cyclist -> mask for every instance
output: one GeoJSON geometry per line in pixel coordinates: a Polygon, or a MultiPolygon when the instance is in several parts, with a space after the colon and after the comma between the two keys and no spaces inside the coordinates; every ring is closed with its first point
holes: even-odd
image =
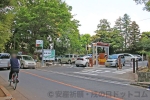
{"type": "MultiPolygon", "coordinates": [[[[10,61],[10,66],[11,64],[10,69],[9,78],[9,82],[13,80],[11,80],[12,76],[12,75],[15,71],[18,75],[20,67],[20,61],[17,59],[17,55],[16,54],[12,54],[10,61]]],[[[18,80],[18,82],[19,82],[19,81],[18,80]]]]}

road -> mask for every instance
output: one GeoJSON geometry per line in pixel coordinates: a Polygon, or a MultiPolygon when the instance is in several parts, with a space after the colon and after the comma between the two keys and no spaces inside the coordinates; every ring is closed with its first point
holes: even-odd
{"type": "MultiPolygon", "coordinates": [[[[36,69],[21,69],[20,73],[19,74],[19,79],[20,81],[18,85],[17,90],[27,98],[27,100],[92,100],[141,100],[149,100],[150,95],[150,91],[147,91],[146,89],[139,87],[132,86],[125,82],[120,81],[120,83],[112,80],[111,81],[107,80],[108,81],[105,80],[93,79],[85,77],[77,76],[71,73],[84,70],[84,68],[68,67],[59,67],[55,67],[36,69]]],[[[6,70],[1,70],[0,72],[0,76],[7,81],[9,72],[6,70]]]]}

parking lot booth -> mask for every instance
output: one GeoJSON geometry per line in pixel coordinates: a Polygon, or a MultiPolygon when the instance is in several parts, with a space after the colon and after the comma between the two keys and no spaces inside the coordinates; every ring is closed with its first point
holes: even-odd
{"type": "Polygon", "coordinates": [[[93,67],[93,59],[91,58],[89,58],[89,67],[93,67]]]}
{"type": "Polygon", "coordinates": [[[105,63],[107,59],[105,53],[100,53],[99,55],[98,62],[99,60],[99,65],[105,65],[105,63]]]}
{"type": "Polygon", "coordinates": [[[109,56],[109,43],[97,42],[97,43],[94,43],[92,45],[93,50],[92,51],[93,51],[93,62],[95,62],[95,55],[96,55],[96,66],[98,66],[98,65],[105,65],[106,59],[108,58],[105,56],[107,54],[107,56],[109,56]],[[97,49],[99,46],[100,48],[104,48],[105,49],[105,53],[102,53],[99,55],[99,57],[97,55],[98,54],[97,49]],[[107,53],[105,54],[105,53],[107,53]]]}

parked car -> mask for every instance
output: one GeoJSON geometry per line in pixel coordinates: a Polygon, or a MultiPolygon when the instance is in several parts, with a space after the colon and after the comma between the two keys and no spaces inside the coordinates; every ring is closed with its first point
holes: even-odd
{"type": "Polygon", "coordinates": [[[55,59],[55,61],[59,61],[62,57],[63,56],[56,56],[55,59]]]}
{"type": "Polygon", "coordinates": [[[16,57],[20,60],[21,68],[31,68],[35,69],[36,63],[32,57],[28,55],[19,55],[16,57]]]}
{"type": "Polygon", "coordinates": [[[87,55],[79,55],[79,57],[83,57],[87,55]]]}
{"type": "Polygon", "coordinates": [[[85,56],[83,57],[78,57],[76,61],[75,60],[75,64],[77,67],[81,66],[88,67],[89,63],[89,57],[85,56]]]}
{"type": "Polygon", "coordinates": [[[137,56],[138,61],[142,61],[142,56],[137,54],[133,54],[136,58],[137,56]]]}
{"type": "Polygon", "coordinates": [[[9,71],[10,67],[9,65],[10,61],[10,54],[8,53],[0,53],[0,68],[7,68],[9,71]]]}
{"type": "Polygon", "coordinates": [[[92,57],[92,54],[87,54],[86,56],[92,57]]]}
{"type": "Polygon", "coordinates": [[[118,65],[118,58],[121,57],[121,65],[124,66],[125,66],[125,59],[123,54],[112,54],[114,55],[110,55],[106,61],[105,64],[106,67],[111,67],[109,66],[113,67],[117,67],[118,65]]]}
{"type": "Polygon", "coordinates": [[[67,63],[72,64],[70,63],[75,63],[76,59],[77,59],[78,55],[74,54],[66,54],[65,56],[61,56],[63,57],[59,59],[59,62],[62,63],[67,63]]]}
{"type": "Polygon", "coordinates": [[[133,61],[133,59],[138,60],[138,57],[137,57],[132,54],[126,53],[121,53],[124,55],[125,59],[125,61],[133,61]]]}

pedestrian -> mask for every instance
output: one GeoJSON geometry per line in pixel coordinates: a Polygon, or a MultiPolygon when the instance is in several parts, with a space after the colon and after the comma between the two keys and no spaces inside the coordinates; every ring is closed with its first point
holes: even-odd
{"type": "Polygon", "coordinates": [[[12,54],[10,61],[10,69],[9,78],[9,82],[12,81],[11,77],[12,79],[12,75],[15,71],[17,74],[18,75],[20,67],[20,61],[17,59],[17,55],[16,54],[12,54]]]}

